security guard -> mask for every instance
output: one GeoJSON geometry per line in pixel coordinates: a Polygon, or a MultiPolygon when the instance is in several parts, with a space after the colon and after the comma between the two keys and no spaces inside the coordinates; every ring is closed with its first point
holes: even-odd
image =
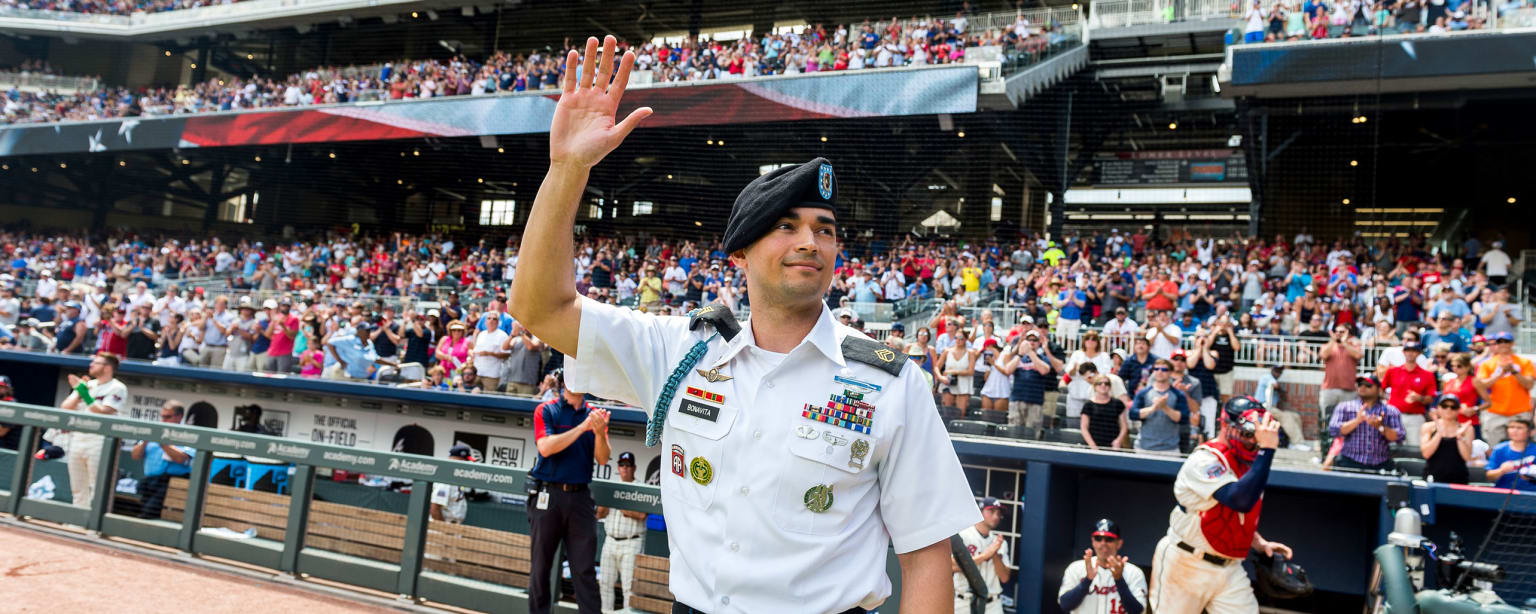
{"type": "Polygon", "coordinates": [[[653,410],[646,437],[670,461],[661,483],[671,556],[670,588],[676,599],[675,612],[859,612],[879,606],[892,591],[883,570],[888,542],[893,545],[903,567],[902,611],[933,612],[953,609],[949,537],[981,520],[921,371],[888,347],[836,322],[821,300],[830,284],[838,251],[836,179],[832,165],[824,159],[778,169],[753,180],[738,196],[727,223],[723,248],[746,277],[753,310],[745,327],[721,304],[706,305],[686,317],[657,317],[584,299],[574,289],[572,222],[591,169],[651,112],[641,107],[616,124],[613,117],[635,58],[627,52],[610,86],[615,40],[608,36],[598,62],[598,41],[588,39],[583,70],[567,72],[551,126],[551,165],[532,208],[522,247],[524,257],[512,287],[512,315],[568,358],[566,373],[570,386],[653,410]]]}
{"type": "Polygon", "coordinates": [[[585,395],[565,386],[557,397],[535,408],[533,427],[538,456],[529,474],[528,514],[530,529],[529,613],[546,614],[551,611],[553,594],[550,575],[557,549],[564,543],[580,614],[598,614],[600,610],[596,569],[597,539],[595,504],[589,488],[595,465],[606,465],[609,459],[608,412],[601,408],[590,408],[585,401],[585,395]]]}

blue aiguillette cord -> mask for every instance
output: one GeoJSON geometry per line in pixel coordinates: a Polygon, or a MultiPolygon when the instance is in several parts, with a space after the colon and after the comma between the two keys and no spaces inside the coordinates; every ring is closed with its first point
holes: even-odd
{"type": "Polygon", "coordinates": [[[707,352],[709,343],[719,336],[718,332],[707,339],[699,341],[690,349],[670,375],[658,398],[652,415],[647,425],[645,443],[646,447],[656,447],[659,443],[668,409],[677,389],[686,375],[707,352]]]}

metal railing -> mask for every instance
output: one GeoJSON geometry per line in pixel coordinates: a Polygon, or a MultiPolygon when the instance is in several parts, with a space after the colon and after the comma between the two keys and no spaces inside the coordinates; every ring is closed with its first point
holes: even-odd
{"type": "Polygon", "coordinates": [[[1090,28],[1109,28],[1152,23],[1164,23],[1172,20],[1173,0],[1093,0],[1088,21],[1090,28]]]}
{"type": "MultiPolygon", "coordinates": [[[[78,412],[14,403],[0,403],[0,422],[23,426],[19,449],[0,451],[11,471],[0,478],[0,510],[18,519],[27,517],[80,526],[101,536],[131,539],[195,554],[218,556],[297,577],[308,576],[474,609],[485,609],[485,603],[511,604],[511,610],[526,607],[526,592],[498,580],[514,576],[512,567],[476,566],[477,578],[453,571],[464,568],[441,554],[474,533],[497,536],[506,551],[499,560],[512,561],[512,546],[528,538],[506,531],[506,526],[461,528],[432,519],[430,502],[434,483],[493,492],[523,493],[527,470],[427,456],[359,449],[292,439],[78,412]],[[121,444],[137,440],[194,449],[184,486],[178,483],[174,510],[167,494],[164,514],[146,517],[119,510],[126,496],[119,493],[116,469],[122,466],[121,444]],[[42,434],[50,428],[103,437],[90,500],[62,503],[49,496],[29,496],[33,479],[65,460],[32,460],[42,434]],[[318,470],[342,471],[413,484],[402,514],[356,505],[357,518],[333,513],[336,504],[316,499],[318,470]],[[270,492],[211,483],[217,454],[220,464],[249,455],[267,457],[250,463],[281,471],[282,487],[270,492]],[[254,514],[214,506],[260,507],[254,514]],[[377,536],[356,535],[371,530],[381,532],[377,536]],[[372,553],[389,553],[386,561],[372,553]]],[[[660,514],[661,493],[657,486],[595,480],[590,488],[597,505],[660,514]]],[[[505,516],[524,509],[513,496],[513,503],[477,504],[480,510],[505,516]]],[[[127,510],[143,503],[128,496],[127,510]]]]}
{"type": "Polygon", "coordinates": [[[68,94],[83,91],[93,91],[100,85],[97,79],[89,77],[56,75],[24,71],[20,72],[0,71],[0,89],[16,89],[24,91],[47,91],[64,93],[68,94]]]}

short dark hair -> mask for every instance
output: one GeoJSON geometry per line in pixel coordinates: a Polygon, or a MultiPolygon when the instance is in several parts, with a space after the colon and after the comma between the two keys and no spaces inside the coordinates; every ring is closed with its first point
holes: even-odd
{"type": "Polygon", "coordinates": [[[1507,424],[1520,424],[1525,426],[1528,432],[1536,430],[1536,424],[1531,419],[1525,418],[1517,418],[1509,421],[1507,424]]]}
{"type": "Polygon", "coordinates": [[[120,360],[116,355],[109,352],[102,351],[97,353],[96,357],[102,358],[112,370],[114,375],[118,369],[120,364],[120,360]]]}

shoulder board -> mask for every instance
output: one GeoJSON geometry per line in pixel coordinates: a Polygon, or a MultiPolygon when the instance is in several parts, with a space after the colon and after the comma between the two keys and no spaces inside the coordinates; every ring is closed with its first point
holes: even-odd
{"type": "Polygon", "coordinates": [[[740,330],[740,325],[731,311],[725,305],[718,303],[712,303],[690,312],[689,330],[697,330],[702,324],[706,324],[716,330],[725,340],[730,341],[740,330]]]}
{"type": "Polygon", "coordinates": [[[899,376],[906,359],[893,349],[878,341],[853,335],[846,336],[840,346],[844,359],[863,363],[878,368],[894,376],[899,376]]]}

